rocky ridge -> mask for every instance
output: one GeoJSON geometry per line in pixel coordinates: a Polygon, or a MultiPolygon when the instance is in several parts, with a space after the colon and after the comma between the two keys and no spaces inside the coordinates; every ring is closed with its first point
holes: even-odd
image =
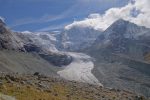
{"type": "Polygon", "coordinates": [[[23,51],[24,51],[23,45],[20,40],[11,30],[7,28],[6,24],[0,19],[0,49],[16,50],[23,51]]]}

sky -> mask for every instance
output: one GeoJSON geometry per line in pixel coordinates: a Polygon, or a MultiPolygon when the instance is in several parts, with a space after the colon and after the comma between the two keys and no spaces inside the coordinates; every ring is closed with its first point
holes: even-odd
{"type": "MultiPolygon", "coordinates": [[[[13,30],[16,31],[52,31],[62,29],[66,26],[78,21],[85,20],[87,17],[95,14],[95,15],[99,14],[102,15],[106,13],[106,11],[112,8],[119,8],[123,7],[128,4],[129,0],[0,0],[0,17],[4,19],[6,24],[13,30]]],[[[136,17],[136,12],[135,15],[136,17]]]]}

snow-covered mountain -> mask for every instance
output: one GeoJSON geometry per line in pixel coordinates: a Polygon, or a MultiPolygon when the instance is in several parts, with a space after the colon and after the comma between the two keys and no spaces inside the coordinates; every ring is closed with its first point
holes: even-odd
{"type": "Polygon", "coordinates": [[[63,50],[72,51],[76,51],[89,47],[96,39],[101,33],[101,31],[93,29],[92,27],[88,27],[76,26],[72,26],[74,27],[66,28],[65,28],[61,35],[61,40],[62,48],[63,50]]]}
{"type": "Polygon", "coordinates": [[[132,23],[121,19],[115,22],[102,33],[97,39],[92,46],[87,49],[87,54],[95,58],[94,62],[95,66],[93,70],[93,73],[104,86],[117,88],[124,89],[128,89],[145,95],[150,96],[150,89],[148,85],[150,82],[150,38],[150,29],[141,26],[137,26],[137,25],[132,23]]]}
{"type": "Polygon", "coordinates": [[[60,33],[58,32],[33,32],[25,31],[23,32],[15,32],[16,36],[20,38],[21,42],[22,43],[24,48],[26,51],[27,52],[34,52],[39,54],[42,58],[46,60],[52,64],[56,66],[61,66],[59,67],[70,64],[72,60],[72,57],[64,53],[59,51],[58,49],[60,44],[60,33]]]}
{"type": "Polygon", "coordinates": [[[27,31],[21,32],[16,32],[17,35],[21,38],[22,38],[22,42],[25,44],[28,44],[28,42],[38,45],[40,47],[41,47],[46,50],[55,52],[62,51],[78,51],[88,47],[91,46],[96,39],[101,33],[102,32],[91,27],[73,26],[74,27],[66,28],[66,26],[62,32],[31,32],[27,31]]]}
{"type": "Polygon", "coordinates": [[[121,53],[129,56],[134,58],[135,59],[144,59],[143,56],[144,55],[145,55],[148,50],[150,50],[149,46],[150,46],[148,41],[143,38],[146,36],[148,37],[150,34],[150,29],[141,26],[137,26],[136,24],[131,23],[131,22],[120,19],[114,23],[106,30],[100,35],[94,43],[93,48],[101,49],[102,48],[108,49],[109,52],[117,53],[121,53]]]}
{"type": "Polygon", "coordinates": [[[144,27],[138,26],[135,24],[128,21],[122,20],[124,19],[120,19],[118,20],[109,27],[108,28],[103,34],[105,34],[105,38],[107,39],[110,38],[108,39],[120,38],[122,37],[127,38],[138,39],[139,37],[140,36],[145,34],[149,32],[150,32],[150,29],[144,27]]]}
{"type": "Polygon", "coordinates": [[[16,33],[21,39],[24,44],[32,44],[36,45],[44,50],[53,52],[57,52],[58,51],[57,49],[60,43],[59,44],[60,33],[56,32],[58,33],[46,32],[33,32],[25,31],[23,32],[16,32],[16,33]]]}

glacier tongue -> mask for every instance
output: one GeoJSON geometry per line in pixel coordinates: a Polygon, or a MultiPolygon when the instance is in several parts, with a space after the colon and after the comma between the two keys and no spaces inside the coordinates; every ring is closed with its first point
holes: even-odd
{"type": "Polygon", "coordinates": [[[94,84],[98,85],[103,86],[96,78],[92,73],[91,71],[94,67],[94,65],[92,61],[91,62],[91,57],[85,54],[81,53],[80,53],[68,52],[70,53],[66,53],[73,57],[73,61],[70,65],[66,66],[65,66],[64,70],[58,71],[57,73],[62,77],[68,80],[72,80],[82,82],[93,84],[94,84]]]}

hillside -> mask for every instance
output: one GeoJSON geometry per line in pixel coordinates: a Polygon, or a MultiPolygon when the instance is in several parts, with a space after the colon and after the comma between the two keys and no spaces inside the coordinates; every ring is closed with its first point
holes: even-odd
{"type": "Polygon", "coordinates": [[[0,86],[0,94],[1,100],[45,100],[145,100],[147,99],[142,96],[140,96],[133,94],[135,93],[125,91],[123,90],[110,89],[104,88],[101,87],[88,84],[75,82],[71,81],[66,81],[61,79],[50,77],[48,77],[41,75],[35,73],[34,75],[29,75],[9,74],[1,73],[0,77],[1,81],[0,86]],[[5,99],[6,96],[10,96],[8,97],[12,99],[5,99]]]}
{"type": "Polygon", "coordinates": [[[59,67],[54,66],[45,60],[41,58],[38,54],[34,54],[21,52],[6,50],[0,50],[0,72],[8,72],[23,73],[21,74],[25,73],[29,73],[31,74],[37,72],[38,72],[42,73],[46,75],[56,75],[57,69],[59,67]]]}

